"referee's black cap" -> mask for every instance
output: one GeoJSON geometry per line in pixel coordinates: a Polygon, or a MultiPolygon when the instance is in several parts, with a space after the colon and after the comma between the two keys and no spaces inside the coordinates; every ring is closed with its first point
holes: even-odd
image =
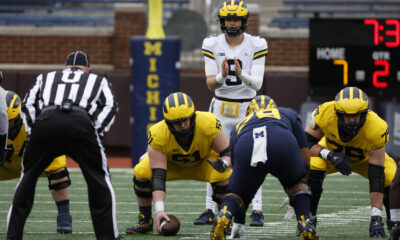
{"type": "Polygon", "coordinates": [[[77,51],[69,53],[66,60],[65,65],[78,65],[83,66],[90,67],[90,61],[89,57],[85,52],[81,51],[77,51]]]}

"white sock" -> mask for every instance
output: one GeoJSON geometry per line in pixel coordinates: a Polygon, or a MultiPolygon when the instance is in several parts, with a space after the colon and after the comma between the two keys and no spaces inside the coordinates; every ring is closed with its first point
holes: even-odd
{"type": "Polygon", "coordinates": [[[400,209],[390,209],[391,221],[398,222],[400,222],[400,209]]]}
{"type": "Polygon", "coordinates": [[[206,208],[209,209],[210,209],[215,213],[216,206],[217,204],[212,199],[212,195],[213,191],[212,187],[210,183],[207,183],[206,192],[206,208]]]}
{"type": "Polygon", "coordinates": [[[258,210],[262,211],[262,186],[260,186],[260,187],[257,191],[253,199],[252,200],[252,206],[253,210],[258,210]]]}

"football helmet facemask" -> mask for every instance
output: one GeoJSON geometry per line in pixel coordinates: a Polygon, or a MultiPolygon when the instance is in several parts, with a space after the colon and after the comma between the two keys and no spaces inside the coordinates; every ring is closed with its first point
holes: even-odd
{"type": "Polygon", "coordinates": [[[259,110],[264,109],[272,108],[276,108],[277,106],[273,99],[270,97],[266,95],[258,95],[260,96],[256,96],[250,103],[247,109],[247,115],[248,115],[259,110]]]}
{"type": "Polygon", "coordinates": [[[6,95],[7,112],[8,114],[9,123],[8,138],[13,139],[16,137],[22,126],[22,120],[20,116],[21,102],[19,95],[12,91],[5,91],[6,95]]]}
{"type": "Polygon", "coordinates": [[[180,92],[170,94],[164,101],[163,106],[163,113],[165,121],[169,129],[174,136],[178,138],[182,138],[189,137],[193,134],[194,130],[195,122],[195,108],[192,100],[187,94],[180,92]],[[179,131],[174,128],[173,123],[180,123],[190,118],[190,124],[189,128],[183,131],[179,131]]]}
{"type": "Polygon", "coordinates": [[[338,129],[340,138],[343,142],[347,142],[353,139],[365,122],[369,107],[368,98],[366,94],[360,89],[356,87],[346,87],[337,94],[335,98],[334,106],[338,120],[338,129]],[[345,123],[344,118],[345,114],[350,117],[358,116],[356,115],[360,114],[360,122],[351,122],[345,123]]]}
{"type": "Polygon", "coordinates": [[[239,0],[225,0],[220,8],[218,12],[218,17],[220,24],[221,31],[231,37],[234,37],[239,35],[243,33],[247,27],[247,21],[249,16],[249,12],[247,7],[245,3],[243,1],[239,0]],[[230,19],[232,18],[238,18],[242,20],[242,23],[240,27],[236,29],[228,29],[225,24],[225,19],[230,19]]]}

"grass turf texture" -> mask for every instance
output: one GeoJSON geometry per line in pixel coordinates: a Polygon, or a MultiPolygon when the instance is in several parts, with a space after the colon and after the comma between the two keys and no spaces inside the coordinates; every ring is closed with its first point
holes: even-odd
{"type": "MultiPolygon", "coordinates": [[[[206,183],[191,181],[175,181],[167,182],[167,190],[166,209],[167,213],[177,216],[181,222],[181,228],[178,235],[166,237],[157,235],[154,227],[153,235],[125,235],[125,229],[131,226],[137,222],[138,209],[132,186],[132,177],[131,170],[124,169],[120,170],[112,170],[112,179],[117,201],[117,218],[119,231],[125,239],[191,239],[209,239],[210,226],[194,226],[193,222],[205,208],[205,197],[206,183]]],[[[337,175],[326,177],[324,184],[324,190],[319,206],[317,231],[321,239],[365,239],[369,238],[370,209],[368,181],[358,175],[345,176],[337,175]]],[[[87,187],[81,172],[72,170],[70,174],[72,182],[70,190],[70,208],[73,221],[73,234],[67,235],[56,234],[56,222],[57,210],[47,186],[47,178],[40,178],[36,187],[35,203],[24,229],[24,240],[38,240],[49,239],[54,240],[65,239],[82,240],[95,239],[88,206],[87,187]]],[[[295,220],[287,221],[282,220],[287,208],[281,210],[279,206],[285,195],[277,179],[269,175],[263,185],[263,211],[265,218],[264,227],[250,227],[250,209],[247,213],[245,235],[246,239],[300,239],[294,235],[297,224],[295,220]]],[[[18,180],[0,181],[0,239],[5,239],[7,213],[13,197],[14,190],[18,180]]],[[[386,226],[386,218],[383,212],[384,221],[386,226]]],[[[386,235],[388,233],[385,225],[386,235]]]]}

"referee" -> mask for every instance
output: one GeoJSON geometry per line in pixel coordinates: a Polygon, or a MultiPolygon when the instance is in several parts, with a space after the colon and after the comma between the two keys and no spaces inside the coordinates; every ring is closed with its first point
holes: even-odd
{"type": "Polygon", "coordinates": [[[55,71],[41,74],[37,77],[36,82],[25,97],[21,111],[22,117],[27,131],[30,136],[24,155],[22,163],[23,170],[7,218],[7,239],[22,239],[24,225],[33,205],[36,182],[43,171],[55,157],[65,154],[71,157],[79,164],[88,186],[89,204],[94,229],[97,239],[106,240],[119,239],[116,217],[116,203],[114,191],[111,183],[106,156],[101,141],[103,134],[108,131],[114,120],[115,115],[118,109],[115,95],[110,84],[106,78],[90,72],[89,56],[81,50],[69,54],[66,61],[66,68],[62,71],[55,71]]]}

